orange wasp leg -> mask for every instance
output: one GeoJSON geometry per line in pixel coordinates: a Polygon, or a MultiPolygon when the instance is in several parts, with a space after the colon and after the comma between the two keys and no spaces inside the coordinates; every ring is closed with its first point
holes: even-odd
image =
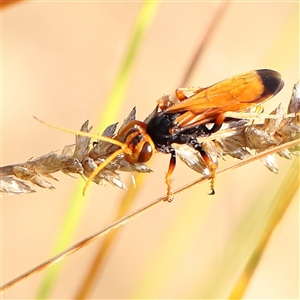
{"type": "Polygon", "coordinates": [[[203,150],[200,153],[208,168],[211,174],[210,177],[210,185],[211,191],[210,189],[209,195],[213,195],[215,194],[214,185],[216,176],[216,172],[218,165],[212,161],[212,160],[207,153],[203,150]]]}
{"type": "Polygon", "coordinates": [[[214,163],[210,156],[207,153],[198,142],[196,138],[195,140],[191,140],[189,144],[188,142],[188,145],[198,151],[203,159],[210,172],[210,185],[211,189],[209,193],[209,195],[213,195],[215,194],[214,185],[216,175],[216,171],[218,166],[217,163],[214,163]]]}
{"type": "Polygon", "coordinates": [[[225,119],[226,118],[222,112],[221,114],[219,114],[215,120],[214,124],[210,131],[213,133],[217,132],[222,126],[225,119]]]}
{"type": "Polygon", "coordinates": [[[171,188],[172,181],[171,177],[176,165],[176,153],[174,149],[171,149],[171,156],[167,173],[165,179],[165,181],[167,185],[167,197],[166,201],[171,202],[172,202],[173,198],[174,198],[173,195],[172,186],[171,188]]]}
{"type": "MultiPolygon", "coordinates": [[[[248,108],[256,105],[254,105],[250,103],[241,103],[239,104],[234,104],[227,107],[222,112],[218,114],[214,122],[214,124],[212,128],[211,127],[211,132],[214,133],[218,131],[222,126],[226,117],[225,115],[227,111],[234,110],[240,110],[246,108],[248,108]]],[[[211,174],[211,190],[209,194],[210,195],[215,195],[214,186],[216,176],[217,164],[214,163],[209,156],[205,151],[200,149],[200,151],[201,155],[205,162],[208,167],[211,174]]]]}

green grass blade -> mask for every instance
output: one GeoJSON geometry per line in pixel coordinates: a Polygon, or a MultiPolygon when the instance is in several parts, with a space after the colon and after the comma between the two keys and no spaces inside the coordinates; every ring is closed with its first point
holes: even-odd
{"type": "Polygon", "coordinates": [[[299,160],[295,160],[280,187],[273,200],[276,205],[270,217],[265,229],[262,233],[260,238],[247,263],[244,269],[240,275],[231,292],[229,299],[241,299],[243,296],[247,288],[265,250],[268,244],[268,242],[277,225],[278,225],[281,220],[299,188],[299,160]]]}

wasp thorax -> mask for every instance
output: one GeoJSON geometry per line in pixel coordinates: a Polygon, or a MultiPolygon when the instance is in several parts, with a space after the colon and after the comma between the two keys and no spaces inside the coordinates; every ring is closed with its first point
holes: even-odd
{"type": "Polygon", "coordinates": [[[125,159],[129,162],[132,163],[144,163],[148,161],[152,156],[154,149],[154,145],[151,139],[147,133],[141,128],[131,128],[126,134],[125,138],[125,142],[130,150],[131,150],[131,154],[125,153],[124,154],[125,159]]]}

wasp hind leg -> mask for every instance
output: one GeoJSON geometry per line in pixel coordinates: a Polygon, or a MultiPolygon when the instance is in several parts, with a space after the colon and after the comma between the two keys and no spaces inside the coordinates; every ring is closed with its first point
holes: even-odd
{"type": "Polygon", "coordinates": [[[198,151],[203,159],[210,172],[210,190],[209,195],[214,195],[215,193],[214,186],[216,175],[216,171],[218,166],[206,152],[202,147],[196,138],[194,139],[193,137],[188,143],[188,145],[198,151]]]}
{"type": "Polygon", "coordinates": [[[215,193],[214,187],[216,175],[216,172],[218,165],[212,161],[211,157],[201,148],[202,149],[200,152],[201,155],[210,172],[211,176],[210,177],[210,190],[209,195],[214,195],[215,193]]]}

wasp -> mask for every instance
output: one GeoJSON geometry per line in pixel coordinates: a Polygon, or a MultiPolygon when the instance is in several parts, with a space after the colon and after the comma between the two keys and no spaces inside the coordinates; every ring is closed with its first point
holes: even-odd
{"type": "Polygon", "coordinates": [[[208,168],[210,172],[211,184],[211,189],[209,194],[214,194],[214,181],[216,174],[217,165],[203,148],[201,144],[201,138],[209,136],[218,131],[226,120],[226,112],[245,113],[249,112],[254,108],[260,105],[274,96],[283,88],[284,84],[280,74],[276,71],[268,69],[261,69],[244,73],[230,78],[205,88],[191,89],[180,89],[176,90],[176,95],[178,99],[177,103],[173,104],[169,101],[163,101],[158,104],[158,112],[152,117],[148,123],[136,120],[130,122],[112,139],[100,136],[98,139],[107,141],[120,146],[120,147],[92,172],[86,183],[84,190],[97,174],[120,154],[123,154],[125,159],[130,163],[134,164],[139,163],[145,163],[150,160],[155,151],[170,154],[170,160],[168,169],[165,179],[167,186],[167,199],[170,203],[173,199],[171,183],[171,177],[176,165],[176,150],[173,144],[185,144],[199,152],[208,168]]]}

